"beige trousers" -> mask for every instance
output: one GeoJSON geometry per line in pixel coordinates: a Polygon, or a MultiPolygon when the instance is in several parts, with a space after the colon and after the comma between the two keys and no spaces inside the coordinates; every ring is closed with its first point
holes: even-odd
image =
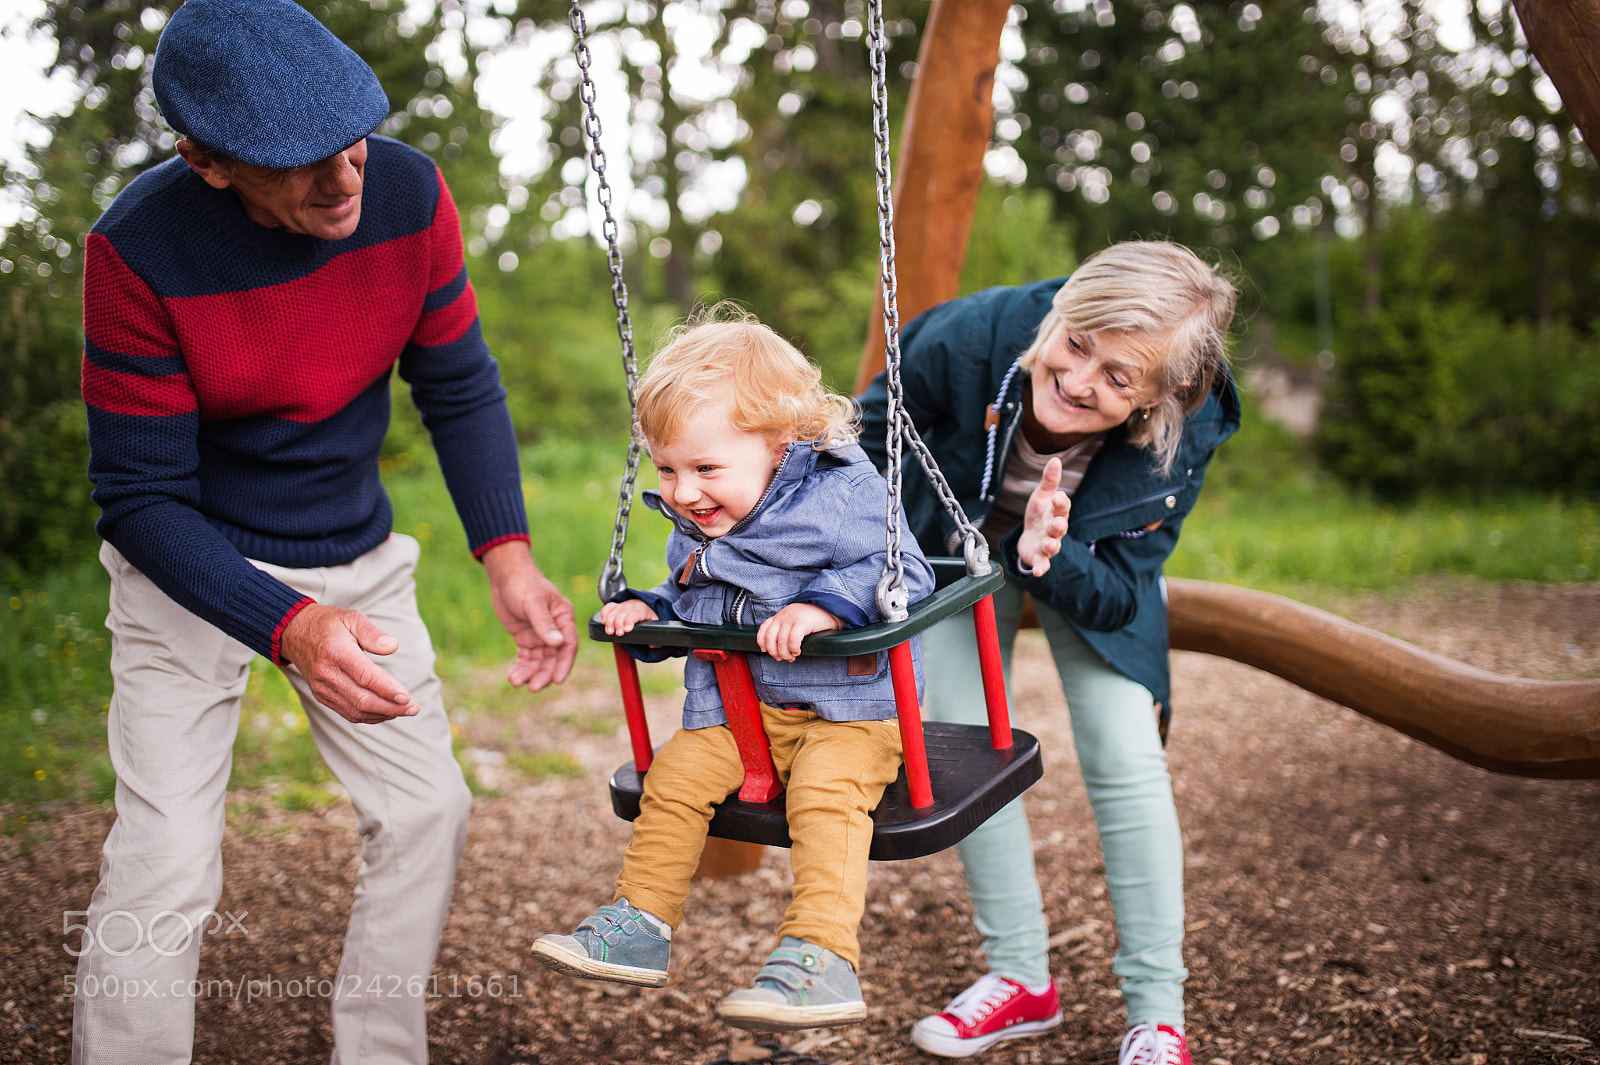
{"type": "MultiPolygon", "coordinates": [[[[197,983],[202,939],[232,923],[211,916],[220,898],[226,791],[240,709],[254,652],[172,601],[108,544],[99,556],[111,576],[110,617],[114,690],[107,721],[117,817],[104,845],[100,877],[88,911],[74,1005],[74,1064],[190,1062],[197,996],[246,998],[233,984],[256,979],[254,1009],[297,1009],[281,996],[290,979],[321,978],[315,997],[331,997],[335,1063],[377,1065],[426,1062],[425,989],[445,920],[471,799],[452,749],[431,642],[416,607],[413,574],[419,551],[413,539],[398,534],[348,565],[298,570],[254,563],[320,603],[360,610],[401,643],[399,652],[376,660],[405,685],[422,709],[417,716],[378,725],[353,725],[314,700],[296,669],[284,671],[298,691],[320,754],[349,793],[362,842],[362,861],[339,971],[330,984],[318,960],[297,973],[210,971],[197,983]]],[[[282,914],[257,910],[242,918],[246,931],[269,935],[282,914]]]]}
{"type": "MultiPolygon", "coordinates": [[[[864,908],[872,830],[871,813],[901,765],[901,744],[896,721],[831,722],[809,711],[779,709],[763,705],[762,716],[778,778],[785,785],[793,881],[792,898],[779,932],[825,947],[859,967],[857,930],[864,908]]],[[[704,844],[713,806],[741,787],[744,772],[732,731],[726,725],[676,732],[660,750],[646,774],[640,812],[627,849],[616,895],[677,928],[704,844]]]]}

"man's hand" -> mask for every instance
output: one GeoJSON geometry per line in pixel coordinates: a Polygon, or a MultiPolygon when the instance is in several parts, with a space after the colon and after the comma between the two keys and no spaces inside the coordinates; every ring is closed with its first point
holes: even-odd
{"type": "Polygon", "coordinates": [[[836,630],[845,627],[840,619],[816,605],[807,603],[791,603],[769,618],[758,628],[757,641],[760,649],[780,661],[793,661],[799,656],[804,637],[812,633],[836,630]]]}
{"type": "Polygon", "coordinates": [[[659,620],[655,610],[642,600],[631,599],[603,604],[599,613],[608,635],[627,635],[639,622],[659,620]]]}
{"type": "Polygon", "coordinates": [[[578,646],[573,604],[534,565],[527,542],[518,540],[502,543],[485,552],[482,559],[491,585],[491,601],[496,615],[518,646],[517,657],[506,676],[511,685],[535,691],[568,678],[578,646]]]}
{"type": "Polygon", "coordinates": [[[1020,562],[1037,577],[1048,571],[1051,558],[1060,552],[1062,539],[1067,532],[1070,500],[1066,493],[1060,490],[1061,464],[1059,458],[1052,458],[1045,467],[1038,486],[1030,496],[1024,512],[1023,532],[1017,545],[1020,562]]]}
{"type": "Polygon", "coordinates": [[[419,713],[419,707],[404,687],[366,654],[391,655],[399,646],[397,639],[381,630],[359,611],[312,604],[301,610],[286,626],[280,638],[280,654],[302,674],[318,701],[355,724],[376,724],[419,713]]]}

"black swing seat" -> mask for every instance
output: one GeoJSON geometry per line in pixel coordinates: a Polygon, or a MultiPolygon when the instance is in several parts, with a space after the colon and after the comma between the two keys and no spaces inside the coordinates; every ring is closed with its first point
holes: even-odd
{"type": "MultiPolygon", "coordinates": [[[[1038,742],[1030,733],[1013,729],[1014,747],[1000,752],[991,749],[987,727],[927,722],[924,732],[935,805],[923,811],[912,808],[904,768],[873,811],[874,831],[868,858],[878,861],[912,859],[950,848],[1043,776],[1038,742]]],[[[716,808],[708,831],[711,836],[779,847],[790,846],[783,794],[765,804],[741,801],[735,793],[716,808]]],[[[631,760],[615,772],[609,782],[613,811],[630,822],[638,816],[643,782],[631,760]]]]}
{"type": "MultiPolygon", "coordinates": [[[[1013,727],[1011,748],[995,750],[986,726],[927,722],[922,725],[934,805],[920,809],[913,807],[904,766],[873,813],[874,831],[869,857],[873,860],[911,859],[948,849],[1042,777],[1042,759],[1036,737],[1013,727]]],[[[807,655],[848,656],[888,650],[929,626],[971,606],[1003,585],[1004,577],[998,567],[989,575],[970,578],[961,559],[933,558],[937,591],[910,607],[908,620],[807,637],[801,651],[807,655]]],[[[589,634],[596,641],[760,653],[752,627],[690,625],[679,622],[645,622],[624,637],[609,636],[597,617],[590,621],[589,634]]],[[[714,837],[782,847],[790,845],[783,794],[763,804],[738,799],[736,792],[716,808],[708,832],[714,837]]],[[[613,811],[629,822],[638,817],[643,781],[632,760],[616,770],[609,782],[613,811]]]]}

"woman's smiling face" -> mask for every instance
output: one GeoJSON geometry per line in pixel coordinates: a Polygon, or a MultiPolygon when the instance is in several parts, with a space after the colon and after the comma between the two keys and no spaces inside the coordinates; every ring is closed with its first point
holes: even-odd
{"type": "Polygon", "coordinates": [[[1090,332],[1063,327],[1038,353],[1030,370],[1032,421],[1064,447],[1125,422],[1134,411],[1155,397],[1146,371],[1154,356],[1148,338],[1106,331],[1090,332]]]}

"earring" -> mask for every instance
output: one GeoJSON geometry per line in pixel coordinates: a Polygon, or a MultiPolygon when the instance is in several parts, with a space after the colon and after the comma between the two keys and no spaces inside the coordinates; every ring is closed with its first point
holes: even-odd
{"type": "Polygon", "coordinates": [[[1151,407],[1141,408],[1140,415],[1140,419],[1142,422],[1146,422],[1150,419],[1153,408],[1151,407]]]}

